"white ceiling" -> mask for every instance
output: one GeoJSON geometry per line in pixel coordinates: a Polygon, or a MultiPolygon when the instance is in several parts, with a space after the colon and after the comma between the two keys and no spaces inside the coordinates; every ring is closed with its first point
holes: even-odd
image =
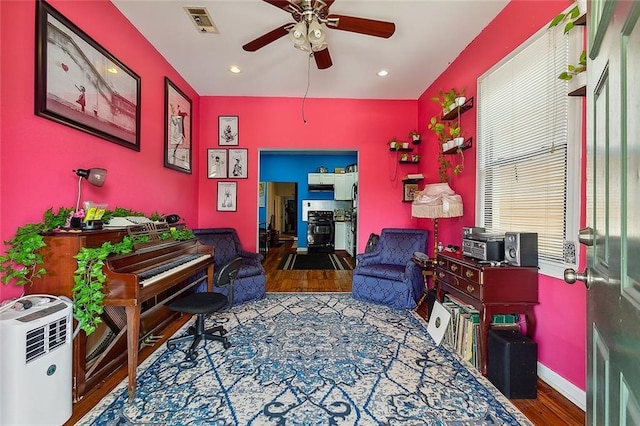
{"type": "Polygon", "coordinates": [[[330,13],[394,22],[396,26],[395,34],[387,39],[332,29],[326,31],[333,66],[324,70],[318,70],[313,59],[309,60],[308,54],[295,48],[288,37],[283,37],[255,52],[245,52],[241,46],[273,29],[293,21],[290,14],[261,0],[110,0],[201,96],[240,96],[303,97],[308,86],[307,97],[320,98],[392,99],[417,99],[422,93],[499,12],[510,0],[336,0],[330,8],[330,13]],[[185,6],[205,7],[219,30],[219,34],[200,33],[184,9],[185,6]],[[232,65],[240,66],[242,72],[234,75],[227,70],[232,65]],[[382,78],[375,74],[381,69],[388,69],[389,76],[382,78]]]}

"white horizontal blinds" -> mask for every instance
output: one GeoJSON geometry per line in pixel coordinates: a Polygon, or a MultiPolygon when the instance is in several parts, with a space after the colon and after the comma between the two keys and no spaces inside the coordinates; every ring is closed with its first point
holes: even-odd
{"type": "Polygon", "coordinates": [[[538,232],[539,258],[554,261],[562,261],[566,225],[568,120],[569,116],[569,99],[567,95],[567,83],[556,78],[568,66],[569,38],[562,34],[562,27],[542,32],[513,56],[479,80],[478,126],[478,175],[483,224],[491,232],[538,232]]]}

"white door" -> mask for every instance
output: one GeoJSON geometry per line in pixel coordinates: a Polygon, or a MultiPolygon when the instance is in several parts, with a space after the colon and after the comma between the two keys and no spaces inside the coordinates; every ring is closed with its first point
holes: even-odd
{"type": "Polygon", "coordinates": [[[568,269],[564,275],[568,283],[581,279],[587,286],[587,425],[640,425],[640,111],[640,2],[624,0],[616,1],[592,0],[589,5],[588,22],[587,149],[587,227],[580,232],[580,241],[588,246],[587,270],[580,274],[568,269]]]}

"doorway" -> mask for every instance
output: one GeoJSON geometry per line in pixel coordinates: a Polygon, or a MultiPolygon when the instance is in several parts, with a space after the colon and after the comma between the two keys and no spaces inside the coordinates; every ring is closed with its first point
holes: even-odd
{"type": "Polygon", "coordinates": [[[268,200],[266,204],[266,216],[268,220],[269,229],[278,234],[281,238],[290,239],[297,235],[298,197],[297,182],[267,182],[267,196],[268,200]]]}

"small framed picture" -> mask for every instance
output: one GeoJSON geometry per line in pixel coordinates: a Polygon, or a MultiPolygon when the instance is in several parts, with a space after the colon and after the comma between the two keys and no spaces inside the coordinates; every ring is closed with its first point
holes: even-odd
{"type": "Polygon", "coordinates": [[[418,183],[406,182],[404,183],[403,184],[404,194],[403,201],[413,201],[418,193],[420,192],[418,183]]]}
{"type": "Polygon", "coordinates": [[[241,149],[229,149],[228,166],[228,174],[229,178],[237,178],[239,179],[248,177],[247,168],[247,161],[248,151],[245,147],[241,149]]]}
{"type": "Polygon", "coordinates": [[[218,182],[217,187],[217,211],[237,211],[237,205],[236,207],[237,197],[237,182],[230,182],[218,182]]]}
{"type": "Polygon", "coordinates": [[[192,129],[192,104],[190,99],[174,84],[170,81],[168,77],[165,77],[165,137],[164,166],[181,172],[191,174],[192,164],[192,152],[191,145],[192,137],[191,133],[192,129]]]}
{"type": "Polygon", "coordinates": [[[219,120],[218,127],[219,133],[218,146],[235,146],[239,145],[238,124],[239,120],[238,116],[219,116],[219,120]]]}
{"type": "Polygon", "coordinates": [[[212,179],[227,178],[227,149],[208,149],[207,152],[208,163],[207,170],[207,178],[212,179]]]}

